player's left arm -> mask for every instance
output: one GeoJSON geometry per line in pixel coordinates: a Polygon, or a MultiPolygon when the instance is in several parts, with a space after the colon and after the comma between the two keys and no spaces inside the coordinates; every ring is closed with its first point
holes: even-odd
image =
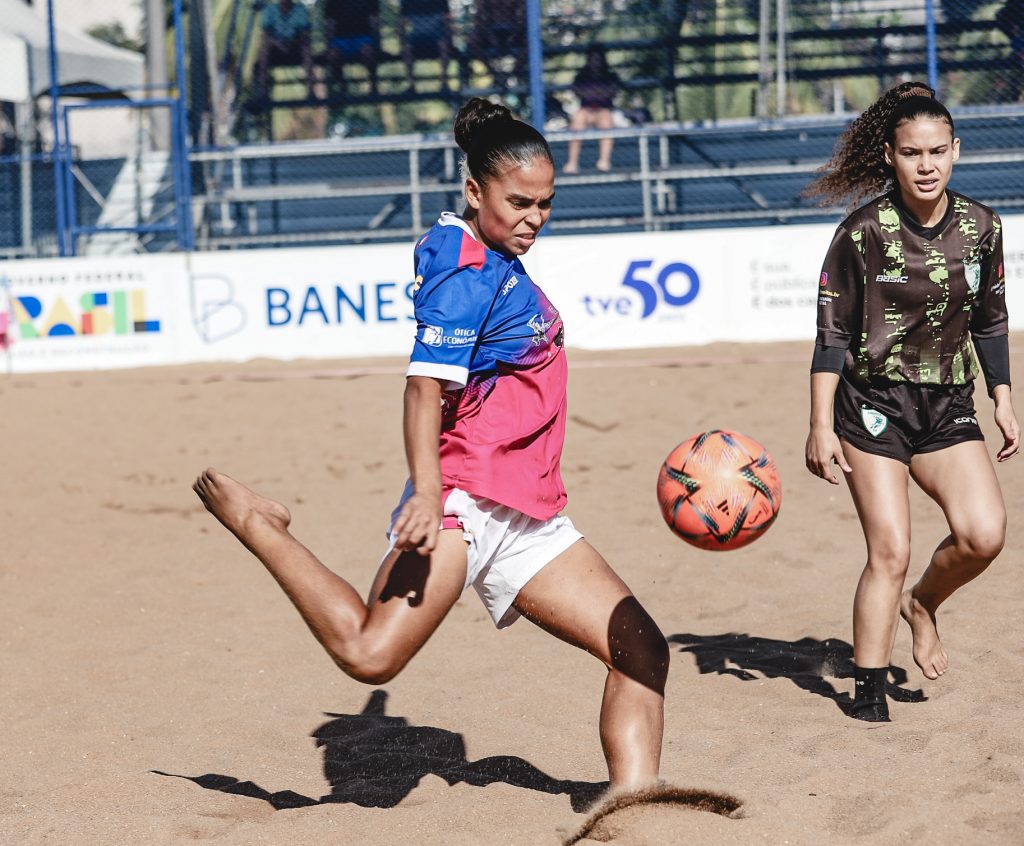
{"type": "Polygon", "coordinates": [[[1004,439],[1004,444],[997,454],[997,461],[1004,461],[1016,454],[1020,446],[1020,429],[1012,403],[1009,358],[1008,321],[1005,297],[1005,281],[1001,222],[997,214],[994,218],[988,249],[983,254],[979,289],[971,316],[970,332],[982,369],[988,390],[995,404],[994,419],[1004,439]]]}
{"type": "Polygon", "coordinates": [[[1012,404],[1011,391],[1009,384],[997,385],[993,392],[993,397],[995,404],[994,419],[1004,438],[1004,444],[997,454],[997,461],[1005,461],[1018,453],[1020,446],[1020,427],[1012,404]]]}

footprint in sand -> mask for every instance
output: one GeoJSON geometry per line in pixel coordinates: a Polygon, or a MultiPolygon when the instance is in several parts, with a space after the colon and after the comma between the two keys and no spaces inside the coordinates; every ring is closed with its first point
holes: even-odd
{"type": "Polygon", "coordinates": [[[592,809],[584,823],[570,832],[563,831],[563,846],[591,843],[613,843],[627,840],[631,844],[680,842],[680,834],[685,832],[690,843],[706,841],[729,824],[726,819],[739,817],[742,803],[733,796],[704,790],[659,785],[651,788],[614,795],[601,802],[592,809]],[[693,811],[706,811],[710,814],[694,814],[693,811]]]}

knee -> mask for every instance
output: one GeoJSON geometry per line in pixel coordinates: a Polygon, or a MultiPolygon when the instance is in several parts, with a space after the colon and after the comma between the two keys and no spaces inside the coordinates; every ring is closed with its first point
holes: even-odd
{"type": "Polygon", "coordinates": [[[869,545],[868,569],[877,575],[895,579],[903,579],[909,567],[911,550],[909,536],[894,533],[883,538],[876,539],[869,545]]]}
{"type": "Polygon", "coordinates": [[[659,628],[647,614],[643,613],[642,619],[633,619],[610,637],[611,657],[611,669],[659,693],[663,693],[668,674],[670,659],[668,643],[659,628]]]}
{"type": "Polygon", "coordinates": [[[992,520],[988,525],[982,524],[973,526],[969,532],[956,538],[957,546],[963,557],[982,562],[987,565],[1002,551],[1005,540],[1005,520],[1000,521],[992,520]]]}
{"type": "Polygon", "coordinates": [[[405,666],[408,660],[395,655],[393,651],[382,648],[378,645],[368,644],[361,644],[353,648],[352,644],[347,644],[345,649],[333,648],[327,644],[327,651],[340,669],[353,679],[362,683],[372,685],[380,685],[391,681],[405,666]]]}

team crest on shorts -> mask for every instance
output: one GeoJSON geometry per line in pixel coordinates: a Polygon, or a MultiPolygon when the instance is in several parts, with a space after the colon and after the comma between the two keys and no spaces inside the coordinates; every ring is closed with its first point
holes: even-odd
{"type": "Polygon", "coordinates": [[[889,422],[887,417],[877,410],[865,407],[861,409],[862,420],[865,428],[872,437],[879,437],[887,428],[889,422]]]}

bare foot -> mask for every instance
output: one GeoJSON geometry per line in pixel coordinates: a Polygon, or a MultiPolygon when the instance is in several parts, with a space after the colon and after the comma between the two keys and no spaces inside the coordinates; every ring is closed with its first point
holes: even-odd
{"type": "Polygon", "coordinates": [[[579,169],[577,164],[570,163],[566,163],[563,168],[563,173],[568,174],[577,174],[579,169]]]}
{"type": "Polygon", "coordinates": [[[611,161],[598,160],[596,163],[597,170],[604,172],[609,172],[611,169],[611,161]]]}
{"type": "Polygon", "coordinates": [[[938,635],[935,618],[919,601],[913,598],[911,589],[902,593],[900,603],[900,612],[911,628],[913,640],[913,658],[927,679],[936,679],[948,669],[948,657],[942,646],[938,635]]]}
{"type": "Polygon", "coordinates": [[[196,480],[192,488],[208,510],[250,550],[257,535],[266,530],[276,533],[286,532],[291,516],[287,508],[279,503],[258,495],[234,479],[209,467],[196,480]]]}

